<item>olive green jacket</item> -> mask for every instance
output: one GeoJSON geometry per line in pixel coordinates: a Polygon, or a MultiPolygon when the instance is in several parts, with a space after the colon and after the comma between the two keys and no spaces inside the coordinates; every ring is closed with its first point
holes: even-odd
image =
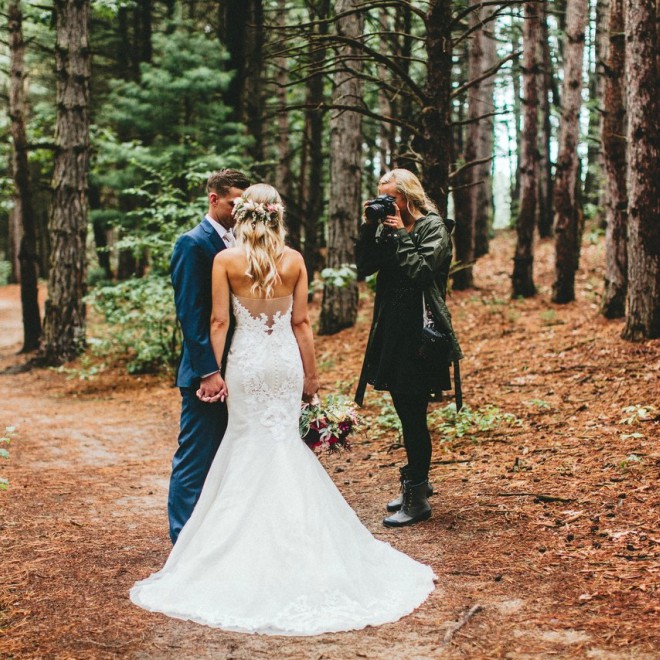
{"type": "MultiPolygon", "coordinates": [[[[386,261],[394,259],[412,284],[423,290],[425,301],[430,308],[437,322],[450,336],[453,349],[449,357],[452,363],[464,357],[452,326],[451,315],[445,303],[448,276],[452,255],[452,246],[450,233],[453,228],[453,221],[444,221],[437,213],[431,212],[418,220],[410,233],[402,228],[389,237],[383,237],[383,226],[363,223],[356,244],[356,255],[358,279],[363,279],[367,276],[377,272],[386,261]]],[[[374,333],[379,324],[381,308],[377,281],[373,318],[367,348],[368,353],[374,333]]],[[[361,405],[366,385],[366,371],[363,365],[355,400],[361,405]]]]}

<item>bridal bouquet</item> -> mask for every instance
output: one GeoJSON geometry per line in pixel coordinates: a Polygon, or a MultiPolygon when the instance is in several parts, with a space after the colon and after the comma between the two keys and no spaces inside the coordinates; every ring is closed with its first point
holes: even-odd
{"type": "Polygon", "coordinates": [[[356,405],[344,397],[330,395],[323,404],[317,397],[310,403],[302,403],[299,425],[301,437],[312,450],[319,452],[324,451],[333,452],[350,449],[349,437],[352,433],[360,428],[362,421],[356,410],[356,405]]]}

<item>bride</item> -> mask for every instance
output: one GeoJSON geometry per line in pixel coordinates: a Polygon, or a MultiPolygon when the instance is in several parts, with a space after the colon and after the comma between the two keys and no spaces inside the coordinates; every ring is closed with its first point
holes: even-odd
{"type": "Polygon", "coordinates": [[[284,244],[283,208],[279,194],[270,185],[260,184],[249,187],[234,204],[236,247],[219,252],[213,265],[213,302],[211,337],[216,359],[221,362],[232,310],[236,320],[221,396],[227,399],[229,423],[198,502],[163,568],[130,589],[131,600],[141,608],[231,631],[281,635],[308,635],[356,629],[398,620],[418,607],[434,589],[433,570],[373,537],[357,518],[315,456],[300,438],[298,423],[301,395],[308,401],[318,390],[312,333],[307,310],[308,281],[302,255],[284,244]]]}

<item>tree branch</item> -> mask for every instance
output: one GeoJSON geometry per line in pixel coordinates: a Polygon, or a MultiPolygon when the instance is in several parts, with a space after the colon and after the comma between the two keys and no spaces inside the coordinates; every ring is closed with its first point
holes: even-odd
{"type": "Polygon", "coordinates": [[[459,87],[451,93],[450,98],[455,98],[470,88],[476,85],[482,81],[492,76],[505,64],[509,61],[518,57],[521,53],[521,51],[516,51],[508,55],[495,65],[476,78],[467,82],[459,87]]]}

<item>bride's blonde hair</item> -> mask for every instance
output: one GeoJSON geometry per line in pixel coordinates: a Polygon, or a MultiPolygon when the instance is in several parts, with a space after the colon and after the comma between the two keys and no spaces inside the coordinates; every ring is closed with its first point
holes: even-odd
{"type": "Polygon", "coordinates": [[[248,266],[245,273],[253,282],[250,291],[256,297],[272,297],[276,285],[281,281],[277,269],[277,264],[284,252],[286,232],[283,219],[284,211],[281,198],[277,190],[268,184],[260,183],[249,187],[235,200],[232,214],[236,220],[234,231],[238,245],[242,247],[247,258],[248,266]]]}

